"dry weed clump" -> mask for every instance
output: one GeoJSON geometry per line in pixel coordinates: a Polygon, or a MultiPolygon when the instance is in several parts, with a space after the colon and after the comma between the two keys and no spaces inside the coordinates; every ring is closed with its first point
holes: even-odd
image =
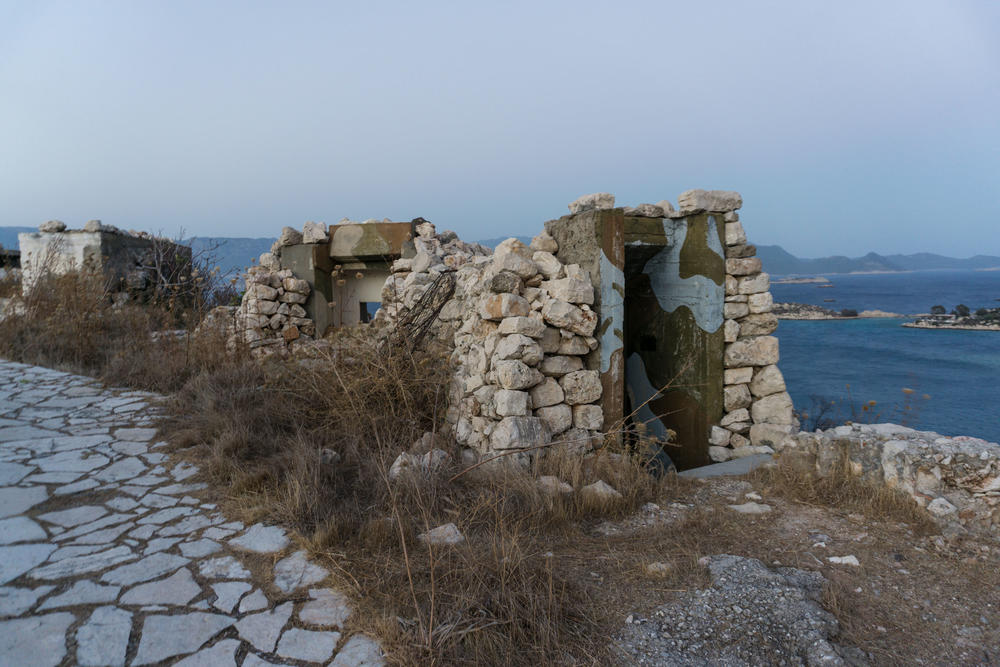
{"type": "Polygon", "coordinates": [[[104,276],[94,272],[78,272],[59,276],[50,273],[39,277],[32,290],[18,304],[18,312],[9,314],[0,321],[0,357],[98,377],[111,384],[162,392],[173,391],[199,371],[218,367],[231,362],[232,355],[227,353],[221,336],[204,335],[196,342],[186,335],[155,337],[153,333],[167,328],[176,329],[178,321],[196,324],[197,313],[170,309],[164,306],[129,304],[115,305],[104,276]]]}
{"type": "Polygon", "coordinates": [[[663,485],[629,456],[604,451],[584,459],[557,445],[537,452],[531,464],[522,456],[504,456],[478,466],[463,461],[457,444],[435,432],[445,415],[450,366],[442,352],[379,351],[368,333],[342,332],[328,352],[288,362],[277,361],[228,367],[194,377],[173,399],[173,419],[166,428],[171,443],[196,458],[216,488],[224,489],[230,507],[248,520],[268,518],[294,527],[315,553],[324,558],[361,606],[359,617],[379,627],[396,662],[413,664],[548,664],[603,651],[586,589],[574,576],[552,564],[550,545],[579,534],[579,522],[599,516],[620,516],[660,494],[663,485]],[[578,489],[600,478],[620,491],[622,498],[594,505],[576,493],[564,494],[543,489],[537,481],[540,475],[555,475],[578,489]],[[392,480],[388,472],[402,451],[420,455],[432,448],[444,450],[450,457],[432,470],[417,469],[392,480]],[[428,545],[417,536],[445,523],[454,523],[467,539],[459,545],[428,545]]]}

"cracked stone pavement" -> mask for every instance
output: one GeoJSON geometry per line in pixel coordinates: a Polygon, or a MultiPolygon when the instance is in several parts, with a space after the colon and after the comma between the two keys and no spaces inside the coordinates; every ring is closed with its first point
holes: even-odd
{"type": "Polygon", "coordinates": [[[191,666],[335,665],[339,667],[384,664],[378,644],[362,634],[348,635],[343,626],[352,611],[347,597],[322,585],[329,573],[295,549],[280,527],[229,522],[213,504],[199,501],[194,465],[173,462],[155,439],[154,395],[142,392],[105,390],[91,378],[0,360],[0,666],[173,664],[191,666]],[[265,563],[268,576],[255,576],[253,564],[265,563]]]}

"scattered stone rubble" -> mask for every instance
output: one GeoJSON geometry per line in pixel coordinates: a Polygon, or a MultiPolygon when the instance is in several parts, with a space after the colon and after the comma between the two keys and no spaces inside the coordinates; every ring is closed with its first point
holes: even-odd
{"type": "Polygon", "coordinates": [[[861,650],[836,645],[834,641],[839,631],[838,621],[820,605],[824,581],[822,574],[791,568],[769,568],[759,560],[731,555],[715,555],[701,560],[708,568],[713,582],[710,588],[684,593],[654,611],[649,618],[631,615],[615,639],[616,648],[629,664],[690,666],[775,664],[776,656],[780,656],[783,664],[818,666],[867,665],[867,658],[861,650]]]}
{"type": "Polygon", "coordinates": [[[948,531],[995,535],[1000,528],[1000,445],[970,436],[945,437],[933,432],[918,431],[898,424],[845,425],[814,433],[802,432],[771,441],[781,457],[811,465],[819,475],[828,475],[846,462],[851,472],[869,481],[905,491],[948,531]]]}

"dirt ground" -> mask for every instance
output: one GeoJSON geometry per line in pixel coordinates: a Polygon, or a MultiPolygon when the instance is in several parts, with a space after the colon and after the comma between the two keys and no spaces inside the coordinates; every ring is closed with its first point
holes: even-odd
{"type": "Polygon", "coordinates": [[[598,609],[605,611],[600,622],[611,637],[631,614],[643,615],[682,592],[707,586],[706,570],[697,563],[700,556],[725,553],[761,559],[764,563],[821,572],[828,581],[822,605],[837,617],[841,630],[837,643],[862,649],[877,665],[1000,665],[1000,546],[970,539],[943,537],[927,523],[908,523],[886,514],[856,512],[784,498],[763,480],[719,479],[679,485],[656,509],[650,507],[622,522],[603,522],[586,527],[587,539],[555,551],[557,566],[575,568],[598,609]],[[749,515],[730,510],[727,505],[747,502],[747,493],[773,509],[765,514],[749,515]],[[831,564],[828,557],[855,555],[861,566],[831,564]],[[648,574],[645,566],[656,561],[669,565],[667,575],[648,574]]]}

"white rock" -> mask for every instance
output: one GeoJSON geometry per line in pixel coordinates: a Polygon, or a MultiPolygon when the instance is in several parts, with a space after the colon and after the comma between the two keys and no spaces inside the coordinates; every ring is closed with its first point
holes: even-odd
{"type": "Polygon", "coordinates": [[[87,620],[77,631],[77,664],[84,666],[124,666],[131,628],[131,614],[121,609],[111,606],[96,608],[87,620]]]}
{"type": "Polygon", "coordinates": [[[519,334],[535,339],[542,338],[546,329],[545,323],[536,317],[510,317],[502,320],[497,331],[500,335],[519,334]]]}
{"type": "Polygon", "coordinates": [[[7,545],[22,542],[28,542],[47,539],[47,534],[43,528],[27,517],[21,516],[0,520],[0,545],[7,545]]]}
{"type": "Polygon", "coordinates": [[[182,568],[166,579],[137,586],[126,592],[121,599],[122,604],[141,606],[157,604],[178,606],[185,605],[201,593],[201,588],[193,579],[187,568],[182,568]]]}
{"type": "Polygon", "coordinates": [[[737,341],[726,345],[724,361],[726,368],[753,366],[764,366],[777,364],[779,360],[778,339],[773,336],[761,336],[756,338],[737,341]]]}
{"type": "Polygon", "coordinates": [[[789,425],[794,423],[793,405],[790,397],[786,391],[764,397],[755,401],[751,407],[751,414],[753,421],[757,424],[766,423],[770,424],[789,425]]]}
{"type": "Polygon", "coordinates": [[[531,388],[530,392],[531,403],[534,408],[542,408],[562,403],[564,399],[564,393],[557,380],[547,376],[541,383],[531,388]]]}
{"type": "Polygon", "coordinates": [[[302,234],[297,230],[286,225],[282,230],[277,241],[277,246],[282,247],[301,244],[303,240],[302,234]]]}
{"type": "Polygon", "coordinates": [[[936,517],[941,518],[948,516],[957,512],[957,507],[943,497],[938,497],[931,501],[927,506],[927,511],[936,517]]]}
{"type": "Polygon", "coordinates": [[[497,361],[492,365],[499,385],[505,389],[527,389],[540,383],[544,378],[541,372],[528,366],[519,360],[509,360],[505,361],[497,361]]]}
{"type": "Polygon", "coordinates": [[[731,459],[731,451],[728,447],[720,446],[709,446],[709,457],[714,462],[723,462],[731,459]]]}
{"type": "Polygon", "coordinates": [[[786,386],[781,372],[776,365],[769,365],[757,369],[754,374],[749,386],[751,393],[756,397],[762,397],[786,391],[786,386]]]}
{"type": "Polygon", "coordinates": [[[561,278],[542,282],[542,289],[547,291],[552,298],[574,304],[593,304],[594,300],[594,290],[589,281],[585,281],[574,278],[561,278]]]}
{"type": "Polygon", "coordinates": [[[546,356],[539,365],[539,369],[544,375],[551,376],[562,376],[572,372],[583,370],[583,363],[580,358],[573,356],[556,355],[558,356],[546,356]]]}
{"type": "Polygon", "coordinates": [[[552,405],[535,410],[535,416],[539,418],[552,437],[564,432],[573,425],[573,412],[569,405],[562,404],[552,405]]]}
{"type": "MultiPolygon", "coordinates": [[[[137,557],[128,546],[121,545],[99,553],[64,559],[38,568],[30,572],[29,576],[35,579],[59,579],[78,576],[87,573],[105,569],[116,564],[133,560],[137,557]]],[[[4,563],[4,557],[0,551],[0,563],[4,563]]],[[[55,549],[54,545],[40,545],[55,549]]],[[[0,576],[0,583],[4,582],[2,576],[0,576]]]]}
{"type": "Polygon", "coordinates": [[[736,210],[742,207],[742,198],[739,192],[715,190],[709,191],[698,189],[682,192],[678,198],[678,205],[680,213],[687,215],[705,211],[709,212],[722,213],[736,210]]]}
{"type": "Polygon", "coordinates": [[[773,454],[774,450],[770,446],[762,445],[742,445],[740,446],[735,446],[730,450],[731,454],[731,458],[736,459],[762,454],[773,454]]]}
{"type": "Polygon", "coordinates": [[[100,506],[90,505],[92,506],[82,506],[60,511],[46,513],[38,517],[40,520],[67,528],[91,522],[107,514],[107,510],[100,506]]]}
{"type": "Polygon", "coordinates": [[[750,294],[748,298],[748,309],[751,314],[759,314],[768,313],[772,310],[773,302],[773,298],[769,291],[764,293],[750,294]]]}
{"type": "MultiPolygon", "coordinates": [[[[746,295],[754,295],[767,293],[770,285],[769,274],[763,272],[755,276],[749,276],[738,279],[738,289],[736,293],[746,295]]],[[[754,302],[750,300],[751,305],[754,302]]]]}
{"type": "Polygon", "coordinates": [[[433,545],[452,545],[464,542],[465,538],[454,523],[449,523],[437,527],[426,532],[422,533],[417,536],[420,541],[433,545]]]}
{"type": "Polygon", "coordinates": [[[558,250],[558,244],[554,238],[546,231],[543,231],[533,238],[530,245],[531,250],[549,253],[556,253],[558,250]]]}
{"type": "Polygon", "coordinates": [[[751,382],[753,376],[754,368],[752,367],[744,367],[740,368],[729,368],[724,370],[724,385],[746,384],[751,382]]]}
{"type": "Polygon", "coordinates": [[[592,336],[597,324],[597,315],[592,311],[585,311],[572,304],[562,300],[552,299],[544,304],[541,312],[545,321],[558,328],[564,329],[583,336],[592,336]]]}
{"type": "Polygon", "coordinates": [[[69,627],[76,619],[72,614],[64,612],[44,615],[34,615],[27,618],[0,621],[0,655],[4,664],[12,666],[53,667],[62,663],[66,653],[66,633],[69,627]]]}
{"type": "Polygon", "coordinates": [[[318,223],[310,221],[304,224],[302,235],[302,242],[307,244],[316,243],[325,243],[329,241],[329,236],[327,232],[326,227],[323,223],[318,223]]]}
{"type": "Polygon", "coordinates": [[[582,499],[589,504],[601,504],[619,501],[622,497],[621,493],[602,480],[598,481],[586,486],[582,487],[580,491],[582,499]]]}
{"type": "Polygon", "coordinates": [[[523,391],[500,389],[494,393],[494,404],[496,413],[502,417],[526,415],[529,411],[529,394],[523,391]]]}
{"type": "Polygon", "coordinates": [[[584,195],[567,205],[572,215],[591,210],[595,210],[610,209],[614,208],[615,198],[613,194],[607,193],[595,193],[584,195]]]}
{"type": "Polygon", "coordinates": [[[49,221],[42,223],[38,228],[40,232],[47,233],[57,233],[65,231],[67,227],[64,222],[57,220],[49,220],[49,221]]]}
{"type": "Polygon", "coordinates": [[[710,445],[721,447],[725,447],[729,442],[731,434],[728,430],[713,425],[711,428],[709,440],[710,445]]]}
{"type": "Polygon", "coordinates": [[[355,635],[347,641],[330,664],[330,667],[383,667],[385,663],[381,649],[378,643],[370,638],[363,635],[355,635]]]}
{"type": "Polygon", "coordinates": [[[493,355],[494,362],[499,361],[517,359],[530,366],[535,366],[543,357],[543,352],[539,344],[533,339],[521,334],[512,334],[503,337],[497,345],[493,355]]]}
{"type": "Polygon", "coordinates": [[[577,428],[588,430],[599,430],[603,427],[604,419],[603,411],[601,407],[597,405],[574,405],[572,409],[573,415],[573,425],[577,428]]]}
{"type": "Polygon", "coordinates": [[[289,541],[283,529],[276,526],[267,526],[258,523],[252,526],[242,536],[232,539],[229,543],[234,546],[259,553],[273,553],[284,549],[289,541]]]}
{"type": "Polygon", "coordinates": [[[246,613],[266,609],[269,605],[267,598],[258,588],[248,595],[240,602],[239,609],[239,613],[243,614],[246,613]]]}
{"type": "Polygon", "coordinates": [[[548,432],[541,420],[536,417],[520,416],[504,417],[494,428],[490,436],[490,442],[492,447],[497,450],[537,446],[545,443],[548,439],[548,432]]]}
{"type": "Polygon", "coordinates": [[[563,375],[559,381],[565,395],[565,402],[569,405],[575,405],[591,403],[598,400],[603,392],[598,371],[577,370],[563,375]]]}
{"type": "MultiPolygon", "coordinates": [[[[42,597],[52,591],[56,587],[48,585],[32,588],[0,587],[0,616],[19,616],[25,613],[42,597]]],[[[51,608],[47,602],[39,607],[39,611],[51,608]]]]}
{"type": "Polygon", "coordinates": [[[532,255],[532,259],[542,275],[549,280],[557,279],[563,277],[564,271],[562,263],[551,253],[542,251],[538,251],[532,255]]]}
{"type": "Polygon", "coordinates": [[[573,492],[573,487],[567,483],[554,476],[541,476],[537,481],[539,488],[548,495],[553,496],[570,496],[573,492]]]}
{"type": "Polygon", "coordinates": [[[310,589],[309,594],[311,600],[304,605],[299,613],[299,619],[303,622],[316,626],[341,628],[353,612],[347,596],[338,591],[322,589],[310,589]]]}
{"type": "Polygon", "coordinates": [[[309,562],[304,551],[298,551],[290,556],[278,562],[274,570],[274,585],[285,593],[290,593],[301,587],[319,583],[330,574],[323,568],[309,562]]]}
{"type": "Polygon", "coordinates": [[[749,501],[743,504],[727,505],[728,508],[737,512],[745,514],[762,514],[770,512],[772,509],[769,505],[756,503],[757,502],[749,501]]]}
{"type": "Polygon", "coordinates": [[[243,567],[241,563],[232,557],[224,556],[199,563],[199,572],[201,576],[210,579],[249,579],[251,575],[249,571],[243,567]]]}
{"type": "Polygon", "coordinates": [[[253,587],[249,584],[244,582],[222,582],[212,584],[211,587],[215,594],[216,598],[212,605],[224,613],[228,614],[232,613],[237,604],[245,593],[246,593],[253,587]]]}
{"type": "Polygon", "coordinates": [[[739,384],[741,385],[730,385],[724,387],[723,400],[724,408],[727,412],[749,407],[752,402],[752,398],[751,393],[747,385],[739,384]]]}
{"type": "Polygon", "coordinates": [[[333,631],[309,631],[291,627],[282,637],[275,652],[282,657],[308,662],[312,664],[322,664],[329,660],[333,653],[340,638],[340,633],[333,631]]]}
{"type": "Polygon", "coordinates": [[[137,562],[124,565],[103,574],[100,578],[102,582],[123,585],[129,585],[150,580],[171,572],[188,563],[189,559],[176,555],[164,553],[156,553],[137,562]]]}
{"type": "MultiPolygon", "coordinates": [[[[173,667],[213,667],[236,666],[235,654],[240,645],[240,641],[233,639],[225,639],[209,647],[203,649],[175,663],[173,667]]],[[[257,657],[249,653],[243,664],[246,667],[254,667],[250,659],[257,657]]],[[[264,665],[271,664],[260,661],[264,665]]]]}
{"type": "Polygon", "coordinates": [[[859,560],[853,555],[849,555],[841,557],[833,556],[826,558],[830,563],[837,564],[853,566],[860,566],[859,560]]]}
{"type": "Polygon", "coordinates": [[[735,245],[742,245],[747,243],[747,237],[742,224],[738,221],[733,222],[725,222],[725,235],[726,245],[732,246],[735,245]]]}
{"type": "Polygon", "coordinates": [[[193,612],[188,614],[172,616],[158,615],[147,616],[144,620],[136,656],[131,664],[140,665],[158,663],[168,658],[194,652],[210,639],[235,622],[233,618],[217,614],[193,612]]]}
{"type": "Polygon", "coordinates": [[[256,649],[265,653],[270,653],[274,652],[278,639],[291,616],[294,606],[293,602],[287,602],[272,610],[247,616],[240,620],[235,625],[240,637],[252,644],[256,649]]]}

